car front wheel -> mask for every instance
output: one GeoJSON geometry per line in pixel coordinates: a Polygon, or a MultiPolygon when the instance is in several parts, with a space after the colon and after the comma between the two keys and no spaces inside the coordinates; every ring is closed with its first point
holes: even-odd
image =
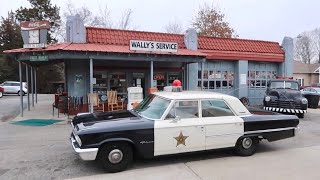
{"type": "Polygon", "coordinates": [[[296,115],[299,117],[297,118],[304,118],[304,113],[300,113],[296,115]]]}
{"type": "Polygon", "coordinates": [[[113,143],[110,143],[103,145],[99,151],[98,158],[103,168],[108,172],[114,173],[115,172],[119,172],[125,170],[133,161],[133,152],[132,148],[129,143],[121,142],[117,142],[113,143]]]}
{"type": "Polygon", "coordinates": [[[4,97],[3,96],[3,92],[1,90],[0,92],[0,98],[4,97]]]}
{"type": "Polygon", "coordinates": [[[236,155],[237,154],[241,156],[249,156],[253,155],[256,151],[257,147],[259,143],[259,139],[256,137],[241,137],[237,142],[235,148],[236,155]]]}

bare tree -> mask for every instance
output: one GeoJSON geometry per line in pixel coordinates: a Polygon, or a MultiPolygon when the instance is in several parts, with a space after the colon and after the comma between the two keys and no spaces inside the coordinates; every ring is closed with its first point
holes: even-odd
{"type": "Polygon", "coordinates": [[[230,27],[229,23],[225,20],[225,14],[213,6],[214,5],[210,6],[208,4],[204,4],[199,10],[192,24],[194,28],[198,31],[199,35],[209,36],[218,37],[226,37],[228,38],[233,37],[237,37],[237,36],[234,29],[230,27]]]}
{"type": "Polygon", "coordinates": [[[317,60],[318,63],[320,63],[320,28],[318,28],[314,30],[313,35],[314,37],[312,38],[314,42],[313,41],[314,45],[314,50],[316,55],[318,59],[317,60]]]}
{"type": "Polygon", "coordinates": [[[113,23],[111,19],[111,12],[106,4],[103,9],[99,8],[100,15],[96,17],[96,21],[99,22],[97,26],[109,28],[112,28],[113,27],[113,23]]]}
{"type": "Polygon", "coordinates": [[[169,22],[164,28],[165,32],[173,34],[181,34],[183,33],[183,29],[181,23],[179,23],[176,21],[172,22],[169,22]]]}
{"type": "Polygon", "coordinates": [[[308,33],[304,33],[300,35],[299,36],[295,45],[295,57],[301,61],[305,63],[310,64],[314,55],[313,44],[309,34],[308,33]]]}
{"type": "Polygon", "coordinates": [[[122,29],[130,29],[131,25],[131,18],[133,11],[130,9],[126,9],[123,13],[119,23],[119,27],[117,28],[122,29]]]}

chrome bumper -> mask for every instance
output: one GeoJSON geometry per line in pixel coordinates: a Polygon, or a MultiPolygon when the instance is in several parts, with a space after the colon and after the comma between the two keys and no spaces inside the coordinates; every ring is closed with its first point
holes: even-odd
{"type": "Polygon", "coordinates": [[[71,136],[70,138],[71,144],[74,150],[78,155],[79,153],[80,158],[83,160],[87,161],[91,160],[95,160],[98,152],[98,148],[94,148],[82,149],[78,147],[75,146],[76,140],[71,136]]]}

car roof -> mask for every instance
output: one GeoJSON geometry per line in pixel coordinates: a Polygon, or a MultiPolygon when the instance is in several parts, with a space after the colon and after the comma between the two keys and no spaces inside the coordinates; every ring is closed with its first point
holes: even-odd
{"type": "MultiPolygon", "coordinates": [[[[6,82],[2,82],[5,83],[20,83],[19,81],[4,81],[6,82]]],[[[22,83],[26,83],[27,82],[22,82],[22,83]]]]}
{"type": "Polygon", "coordinates": [[[203,91],[191,91],[173,92],[169,92],[164,91],[160,92],[154,92],[155,95],[163,97],[163,98],[175,100],[178,99],[184,100],[191,99],[207,99],[209,98],[222,99],[223,94],[213,92],[203,91]]]}
{"type": "Polygon", "coordinates": [[[297,80],[287,79],[273,79],[269,81],[272,82],[281,82],[285,81],[290,82],[299,82],[297,80]]]}
{"type": "Polygon", "coordinates": [[[204,91],[192,91],[172,92],[167,92],[163,91],[161,92],[154,92],[152,93],[156,95],[162,97],[166,99],[175,100],[191,100],[196,99],[194,100],[203,99],[219,99],[227,101],[228,103],[236,114],[240,116],[248,115],[252,115],[251,114],[243,104],[241,103],[239,99],[233,96],[214,92],[204,91]]]}

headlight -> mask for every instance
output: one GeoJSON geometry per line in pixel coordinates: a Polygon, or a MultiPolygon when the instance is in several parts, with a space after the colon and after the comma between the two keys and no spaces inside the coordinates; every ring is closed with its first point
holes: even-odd
{"type": "Polygon", "coordinates": [[[271,100],[270,96],[266,96],[265,99],[266,102],[269,102],[271,100]]]}
{"type": "Polygon", "coordinates": [[[306,98],[302,98],[301,100],[302,104],[308,104],[308,100],[306,98]]]}
{"type": "Polygon", "coordinates": [[[79,145],[80,147],[82,144],[80,137],[78,135],[74,134],[75,139],[79,145]]]}

